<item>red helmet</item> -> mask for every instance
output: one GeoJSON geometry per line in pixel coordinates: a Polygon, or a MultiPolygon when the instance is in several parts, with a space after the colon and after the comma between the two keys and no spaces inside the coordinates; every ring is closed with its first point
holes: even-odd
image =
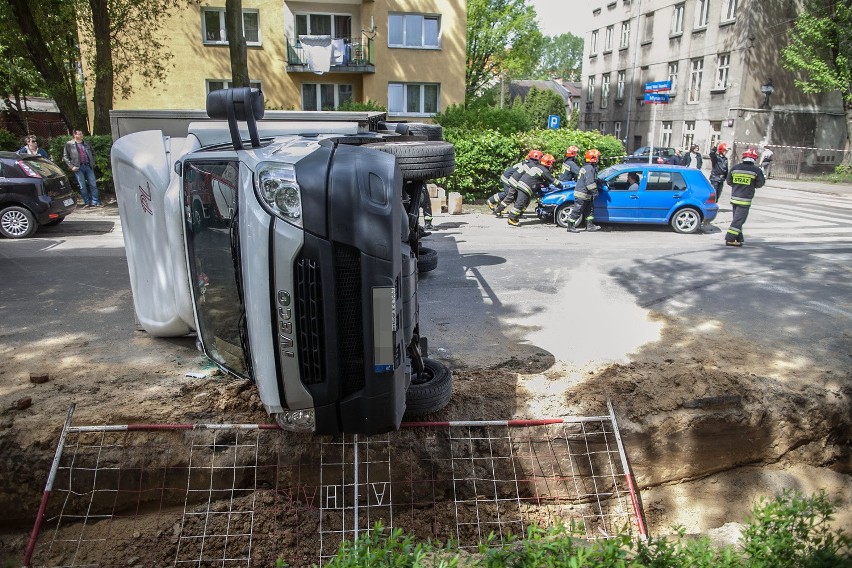
{"type": "Polygon", "coordinates": [[[757,159],[758,155],[757,149],[753,147],[749,147],[743,152],[742,156],[743,160],[749,160],[753,161],[757,159]]]}
{"type": "Polygon", "coordinates": [[[534,149],[529,151],[527,155],[527,159],[540,160],[541,160],[542,156],[544,155],[542,151],[534,149]]]}
{"type": "Polygon", "coordinates": [[[556,159],[550,154],[545,154],[541,157],[540,162],[541,164],[547,167],[551,167],[556,159]]]}
{"type": "Polygon", "coordinates": [[[727,144],[723,142],[718,145],[717,149],[717,153],[723,153],[727,152],[728,148],[727,144]]]}
{"type": "Polygon", "coordinates": [[[579,152],[579,148],[576,146],[572,145],[567,148],[565,154],[567,158],[574,158],[577,154],[579,152]]]}
{"type": "Polygon", "coordinates": [[[597,163],[599,161],[601,154],[599,150],[595,149],[590,149],[585,152],[585,162],[597,163]]]}

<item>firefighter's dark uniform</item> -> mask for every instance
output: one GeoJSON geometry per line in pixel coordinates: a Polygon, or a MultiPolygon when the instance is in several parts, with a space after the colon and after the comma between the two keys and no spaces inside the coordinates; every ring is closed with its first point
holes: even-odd
{"type": "Polygon", "coordinates": [[[577,226],[584,217],[586,221],[586,229],[591,232],[599,229],[593,222],[594,216],[593,200],[598,193],[597,182],[598,173],[594,163],[586,163],[580,170],[574,191],[575,202],[568,219],[569,223],[568,231],[573,232],[578,232],[577,226]]]}
{"type": "Polygon", "coordinates": [[[516,201],[518,193],[518,184],[523,177],[528,174],[530,168],[539,166],[539,161],[534,159],[529,159],[521,163],[509,180],[509,188],[506,194],[497,206],[494,211],[496,215],[500,216],[505,209],[516,201]]]}
{"type": "Polygon", "coordinates": [[[732,246],[739,246],[744,242],[742,228],[747,218],[752,201],[755,194],[755,189],[761,187],[766,183],[763,171],[752,162],[745,161],[734,166],[727,175],[726,181],[732,188],[731,202],[733,210],[733,218],[725,236],[725,243],[732,246]]]}
{"type": "Polygon", "coordinates": [[[532,166],[528,165],[527,170],[518,180],[516,186],[516,197],[508,215],[508,222],[510,225],[517,226],[522,215],[534,195],[538,192],[539,188],[548,186],[552,184],[560,185],[551,172],[550,168],[535,161],[532,166]]]}
{"type": "Polygon", "coordinates": [[[576,162],[574,158],[567,158],[563,164],[563,170],[558,179],[563,182],[568,181],[576,181],[580,171],[580,168],[576,162]]]}
{"type": "Polygon", "coordinates": [[[493,212],[499,204],[507,195],[511,187],[511,182],[512,178],[524,164],[524,162],[519,162],[506,169],[501,176],[500,180],[503,190],[489,197],[487,201],[489,207],[493,212]]]}
{"type": "Polygon", "coordinates": [[[716,192],[716,202],[719,203],[722,191],[728,172],[728,160],[725,155],[717,152],[717,149],[712,149],[709,154],[711,161],[711,172],[709,178],[711,185],[716,192]]]}

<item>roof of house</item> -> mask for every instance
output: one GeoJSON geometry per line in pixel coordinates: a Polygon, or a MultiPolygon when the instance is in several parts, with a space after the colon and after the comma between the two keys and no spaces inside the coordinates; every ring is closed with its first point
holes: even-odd
{"type": "Polygon", "coordinates": [[[515,80],[510,83],[509,90],[510,99],[520,96],[523,100],[533,86],[540,90],[549,90],[554,92],[562,97],[566,105],[570,103],[572,98],[579,97],[579,91],[575,92],[567,86],[572,84],[563,85],[556,81],[552,80],[515,80]]]}
{"type": "MultiPolygon", "coordinates": [[[[41,97],[27,97],[21,100],[22,105],[28,110],[32,112],[49,112],[56,113],[60,111],[53,99],[41,97]]],[[[0,100],[0,110],[7,110],[7,106],[4,101],[0,100]]]]}

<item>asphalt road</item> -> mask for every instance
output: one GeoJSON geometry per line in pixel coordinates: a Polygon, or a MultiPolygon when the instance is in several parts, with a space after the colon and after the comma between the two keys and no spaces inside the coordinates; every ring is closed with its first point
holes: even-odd
{"type": "MultiPolygon", "coordinates": [[[[663,323],[649,315],[656,310],[705,333],[711,342],[723,331],[735,340],[720,341],[719,349],[747,349],[752,341],[798,366],[813,363],[848,370],[852,357],[852,192],[848,187],[829,192],[797,190],[782,182],[760,192],[744,230],[747,245],[741,249],[726,248],[721,241],[731,215],[728,205],[705,234],[678,235],[666,227],[610,226],[601,232],[572,234],[529,216],[517,229],[483,212],[435,216],[438,229],[423,243],[439,251],[439,266],[421,277],[421,325],[433,355],[467,367],[486,367],[535,353],[583,369],[627,359],[630,353],[659,338],[663,323]]],[[[45,228],[28,240],[0,240],[0,273],[5,278],[0,300],[0,344],[64,337],[130,337],[135,329],[121,226],[115,207],[102,210],[80,210],[59,226],[45,228]]],[[[127,357],[119,351],[104,357],[127,357]]]]}

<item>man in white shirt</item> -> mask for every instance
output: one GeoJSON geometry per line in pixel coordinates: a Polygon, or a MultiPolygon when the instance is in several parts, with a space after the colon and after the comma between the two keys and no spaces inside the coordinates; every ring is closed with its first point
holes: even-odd
{"type": "Polygon", "coordinates": [[[763,151],[761,154],[759,167],[763,170],[765,178],[771,178],[771,167],[773,159],[773,153],[768,147],[764,147],[763,151]]]}

